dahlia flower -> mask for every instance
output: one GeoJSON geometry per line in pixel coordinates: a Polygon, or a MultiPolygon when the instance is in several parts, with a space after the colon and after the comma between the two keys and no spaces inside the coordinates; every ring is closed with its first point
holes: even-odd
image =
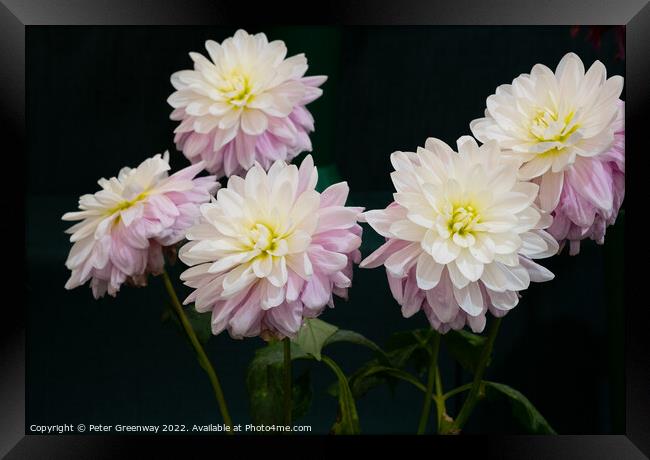
{"type": "Polygon", "coordinates": [[[510,84],[498,86],[495,94],[488,97],[485,117],[471,122],[470,127],[475,137],[482,142],[496,141],[505,154],[521,161],[519,179],[534,180],[540,187],[538,203],[544,211],[553,213],[556,221],[549,230],[561,243],[570,242],[572,255],[578,252],[580,240],[588,237],[602,244],[606,227],[614,222],[624,196],[624,103],[619,99],[623,86],[623,78],[617,75],[606,79],[606,68],[597,60],[586,73],[582,61],[572,52],[563,57],[554,73],[545,66],[538,64],[533,67],[530,74],[522,74],[510,84]]]}
{"type": "Polygon", "coordinates": [[[163,157],[159,154],[144,161],[135,170],[127,167],[121,169],[118,176],[107,180],[103,178],[97,182],[103,189],[96,193],[81,196],[79,200],[79,211],[64,214],[62,219],[66,221],[81,221],[66,230],[73,244],[65,265],[73,272],[65,286],[67,290],[77,287],[89,280],[95,298],[101,297],[107,292],[114,297],[125,281],[138,286],[146,285],[147,274],[161,274],[164,264],[163,249],[175,244],[184,238],[186,230],[195,223],[199,215],[199,205],[208,201],[219,185],[214,176],[194,178],[204,167],[200,163],[186,168],[169,176],[169,155],[166,151],[163,157]]]}
{"type": "Polygon", "coordinates": [[[171,77],[171,82],[176,90],[167,100],[174,109],[170,118],[181,122],[175,130],[175,144],[191,162],[204,160],[206,169],[220,177],[243,173],[256,162],[266,169],[276,160],[288,161],[303,151],[311,151],[311,143],[308,133],[314,130],[314,120],[305,106],[323,94],[319,86],[328,78],[324,76],[303,77],[308,68],[306,57],[300,54],[285,59],[287,50],[283,41],[268,42],[265,34],[250,35],[241,29],[220,44],[208,39],[205,45],[210,59],[198,53],[190,53],[195,69],[176,72],[171,77]]]}
{"type": "Polygon", "coordinates": [[[614,123],[614,142],[608,150],[581,164],[579,170],[574,166],[565,177],[558,205],[553,212],[553,223],[547,230],[564,246],[568,241],[570,254],[575,255],[579,253],[581,239],[589,238],[603,245],[607,226],[614,224],[623,201],[625,190],[625,147],[624,102],[618,101],[621,108],[614,123]],[[602,186],[612,197],[607,196],[602,202],[598,201],[599,195],[591,193],[592,188],[584,185],[584,180],[590,180],[602,186]]]}
{"type": "Polygon", "coordinates": [[[266,173],[259,163],[250,169],[244,178],[233,176],[212,202],[201,206],[202,220],[188,231],[186,244],[179,250],[179,258],[190,267],[180,278],[195,290],[185,301],[185,305],[193,301],[198,312],[212,311],[212,331],[215,336],[227,328],[233,338],[257,336],[281,338],[295,336],[305,318],[317,317],[327,305],[333,307],[333,293],[346,299],[352,276],[352,264],[360,261],[361,228],[356,221],[363,208],[345,206],[349,188],[345,182],[332,185],[321,193],[316,192],[317,172],[311,156],[307,156],[299,167],[277,160],[266,173]]]}
{"type": "Polygon", "coordinates": [[[373,229],[386,238],[386,243],[361,262],[361,267],[372,268],[385,265],[392,294],[401,306],[403,315],[408,318],[423,308],[433,328],[441,332],[462,328],[467,324],[477,333],[484,329],[488,309],[494,316],[501,316],[517,305],[520,291],[526,289],[531,281],[540,282],[552,279],[554,274],[532,260],[554,255],[558,248],[557,242],[544,230],[550,223],[550,217],[540,212],[534,204],[538,191],[537,184],[517,180],[518,163],[503,156],[495,142],[489,142],[479,147],[473,138],[464,136],[457,140],[458,154],[439,139],[431,138],[416,152],[395,152],[390,157],[395,171],[390,174],[395,187],[394,202],[385,209],[365,212],[362,217],[373,229]]]}

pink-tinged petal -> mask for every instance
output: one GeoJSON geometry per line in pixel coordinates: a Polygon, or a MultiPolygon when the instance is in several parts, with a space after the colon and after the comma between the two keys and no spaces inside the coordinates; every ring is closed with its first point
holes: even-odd
{"type": "Polygon", "coordinates": [[[453,320],[459,312],[459,306],[454,296],[453,289],[453,285],[446,270],[444,270],[441,276],[441,279],[437,286],[433,289],[426,291],[426,295],[427,301],[440,321],[447,323],[453,320]]]}
{"type": "Polygon", "coordinates": [[[196,133],[192,133],[187,139],[184,145],[183,150],[186,156],[190,159],[197,156],[209,146],[211,142],[211,137],[207,134],[196,133]]]}
{"type": "Polygon", "coordinates": [[[476,259],[471,253],[471,252],[466,249],[460,253],[458,257],[454,260],[455,265],[465,278],[472,282],[477,281],[481,276],[483,272],[484,264],[476,259]]]}
{"type": "Polygon", "coordinates": [[[406,209],[396,203],[393,203],[384,210],[375,210],[367,211],[361,215],[363,218],[376,232],[385,237],[395,237],[390,232],[390,227],[392,223],[398,220],[402,220],[406,218],[406,209]]]}
{"type": "Polygon", "coordinates": [[[415,241],[417,242],[422,241],[428,229],[420,225],[416,224],[409,220],[399,220],[392,223],[389,228],[389,233],[400,239],[410,241],[415,241]]]}
{"type": "Polygon", "coordinates": [[[304,279],[294,273],[295,272],[290,271],[288,277],[286,293],[286,299],[288,302],[292,302],[298,299],[299,297],[305,282],[304,279]]]}
{"type": "Polygon", "coordinates": [[[95,242],[94,238],[86,238],[81,240],[74,243],[66,261],[66,267],[72,270],[74,268],[82,264],[91,253],[93,249],[95,242]]]}
{"type": "Polygon", "coordinates": [[[457,301],[461,309],[463,309],[469,316],[478,316],[483,312],[484,304],[483,298],[479,287],[479,283],[468,283],[466,287],[460,288],[454,287],[453,291],[454,297],[457,301]]]}
{"type": "Polygon", "coordinates": [[[273,330],[278,332],[283,336],[288,337],[292,337],[296,335],[302,325],[302,304],[299,302],[286,302],[270,310],[264,319],[265,323],[273,330]]]}
{"type": "Polygon", "coordinates": [[[577,193],[573,187],[568,185],[565,188],[566,192],[563,195],[561,203],[561,210],[572,222],[581,227],[586,228],[590,227],[593,223],[596,216],[597,210],[588,199],[583,198],[581,194],[577,193]]]}
{"type": "Polygon", "coordinates": [[[564,172],[563,171],[556,173],[548,172],[542,176],[539,192],[540,207],[547,212],[553,211],[557,206],[559,202],[564,181],[564,172]]]}
{"type": "Polygon", "coordinates": [[[347,182],[339,182],[341,183],[334,184],[325,189],[321,194],[321,208],[332,206],[344,206],[348,196],[349,190],[347,182]]]}
{"type": "Polygon", "coordinates": [[[309,257],[315,270],[325,274],[332,274],[341,270],[347,265],[348,259],[346,255],[337,252],[329,251],[318,245],[312,245],[309,250],[309,257]]]}
{"type": "Polygon", "coordinates": [[[361,244],[361,237],[351,232],[346,230],[334,230],[315,235],[312,241],[317,244],[330,251],[346,254],[351,252],[359,248],[361,244]]]}
{"type": "Polygon", "coordinates": [[[484,330],[487,320],[486,315],[483,314],[478,316],[471,316],[471,315],[467,317],[467,322],[470,327],[474,333],[480,333],[484,330]]]}
{"type": "Polygon", "coordinates": [[[262,310],[260,310],[257,304],[249,300],[241,305],[232,316],[228,322],[228,331],[232,338],[239,339],[246,337],[253,337],[259,335],[261,328],[261,323],[263,316],[262,310]]]}
{"type": "MultiPolygon", "coordinates": [[[[214,278],[198,287],[192,300],[188,298],[184,303],[189,305],[193,300],[195,309],[199,312],[204,312],[219,308],[219,306],[225,303],[221,299],[223,280],[224,276],[221,275],[214,278]]],[[[240,299],[235,302],[235,305],[245,297],[246,292],[242,292],[232,298],[233,299],[240,299]]]]}
{"type": "Polygon", "coordinates": [[[518,291],[527,288],[530,281],[530,278],[527,271],[522,266],[510,267],[498,262],[485,265],[481,280],[485,286],[494,291],[501,292],[508,290],[518,291]]]}
{"type": "Polygon", "coordinates": [[[455,263],[451,263],[446,266],[449,276],[455,288],[464,288],[470,283],[469,279],[464,276],[455,263]]]}
{"type": "Polygon", "coordinates": [[[413,277],[409,277],[405,279],[404,289],[404,293],[401,303],[403,317],[407,318],[419,311],[424,300],[425,296],[425,292],[419,289],[413,277]]]}
{"type": "Polygon", "coordinates": [[[375,268],[384,264],[391,255],[411,244],[410,242],[394,239],[390,239],[367,257],[360,263],[360,268],[375,268]]]}
{"type": "Polygon", "coordinates": [[[588,159],[578,158],[571,169],[567,173],[568,179],[581,196],[590,201],[597,207],[605,209],[611,208],[613,196],[612,191],[612,183],[611,179],[603,165],[600,161],[588,159]]]}
{"type": "Polygon", "coordinates": [[[318,227],[319,233],[332,230],[349,228],[357,223],[358,209],[340,206],[333,206],[319,209],[318,216],[318,227]]]}
{"type": "Polygon", "coordinates": [[[307,190],[312,190],[315,188],[318,178],[318,174],[316,169],[314,165],[313,159],[311,155],[307,155],[303,160],[299,168],[299,176],[298,181],[297,194],[301,194],[307,190]]]}
{"type": "Polygon", "coordinates": [[[307,253],[295,255],[291,254],[286,257],[287,265],[289,269],[305,280],[309,280],[313,273],[313,266],[307,253]]]}
{"type": "Polygon", "coordinates": [[[314,121],[313,117],[308,110],[301,106],[296,106],[292,112],[291,111],[290,117],[295,123],[301,126],[308,131],[314,131],[314,121]]]}
{"type": "Polygon", "coordinates": [[[269,281],[261,281],[257,284],[260,284],[260,290],[261,300],[260,305],[263,311],[276,307],[285,301],[286,288],[284,285],[280,286],[275,285],[269,281]]]}
{"type": "MultiPolygon", "coordinates": [[[[212,310],[211,325],[213,334],[217,334],[223,331],[232,317],[233,313],[242,305],[246,303],[254,303],[259,297],[256,292],[241,292],[241,293],[226,300],[216,302],[212,310]]],[[[201,311],[198,307],[198,302],[197,305],[197,311],[201,311]]]]}
{"type": "Polygon", "coordinates": [[[310,280],[306,282],[301,298],[301,300],[308,308],[317,308],[326,305],[330,297],[329,284],[327,281],[325,276],[320,274],[314,273],[310,280]]]}
{"type": "Polygon", "coordinates": [[[496,308],[500,310],[509,310],[513,308],[518,304],[519,298],[515,291],[509,291],[499,292],[488,290],[489,297],[492,305],[496,308]]]}
{"type": "Polygon", "coordinates": [[[302,77],[301,80],[302,83],[308,86],[317,87],[321,86],[327,79],[328,77],[324,75],[320,75],[322,76],[316,76],[302,77]]]}
{"type": "Polygon", "coordinates": [[[525,257],[520,257],[520,262],[523,267],[528,271],[531,281],[536,282],[544,282],[552,280],[554,278],[554,274],[549,270],[544,267],[525,257]]]}
{"type": "Polygon", "coordinates": [[[445,265],[437,264],[430,255],[422,251],[417,260],[416,271],[417,286],[421,289],[426,290],[432,289],[439,283],[442,272],[445,265]]]}
{"type": "Polygon", "coordinates": [[[386,271],[389,287],[393,296],[400,306],[403,302],[404,294],[404,284],[407,279],[395,277],[391,275],[390,272],[386,271]]]}
{"type": "Polygon", "coordinates": [[[240,166],[245,169],[248,169],[252,167],[255,161],[256,147],[256,135],[250,135],[240,132],[232,142],[235,155],[240,166]]]}
{"type": "Polygon", "coordinates": [[[417,259],[422,251],[421,246],[417,243],[412,243],[398,250],[392,254],[386,259],[385,264],[388,271],[393,275],[399,277],[405,276],[408,271],[417,261],[417,259]]]}

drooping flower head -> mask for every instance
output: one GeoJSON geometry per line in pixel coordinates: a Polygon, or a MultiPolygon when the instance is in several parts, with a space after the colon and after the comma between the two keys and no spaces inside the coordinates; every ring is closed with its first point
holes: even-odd
{"type": "Polygon", "coordinates": [[[179,258],[191,267],[180,276],[186,285],[196,289],[184,303],[194,302],[198,312],[212,311],[212,330],[215,335],[227,329],[233,338],[257,336],[282,338],[294,336],[302,325],[303,319],[317,317],[327,305],[334,306],[332,293],[345,298],[352,279],[352,264],[360,261],[361,228],[357,223],[357,217],[364,209],[345,206],[349,187],[343,182],[331,186],[321,193],[316,192],[317,172],[311,156],[307,156],[299,168],[279,160],[274,163],[267,173],[258,163],[243,177],[231,176],[226,188],[220,189],[212,203],[201,205],[202,221],[187,232],[188,243],[179,250],[179,258]]]}
{"type": "Polygon", "coordinates": [[[485,117],[471,122],[470,127],[475,137],[482,142],[493,140],[497,142],[506,155],[516,158],[522,163],[518,176],[523,180],[532,180],[540,185],[539,204],[543,210],[554,213],[555,221],[549,231],[563,243],[570,241],[572,254],[578,253],[580,239],[591,238],[602,244],[606,227],[614,222],[623,199],[624,191],[624,103],[619,99],[623,86],[623,78],[617,75],[606,79],[606,68],[597,60],[586,73],[581,59],[571,52],[563,57],[554,73],[544,65],[538,64],[533,67],[530,74],[522,74],[509,84],[499,86],[494,94],[488,97],[485,117]]]}
{"type": "Polygon", "coordinates": [[[373,229],[386,238],[386,243],[365,259],[359,266],[369,268],[385,265],[392,293],[402,308],[403,315],[408,318],[423,308],[433,328],[441,332],[462,328],[467,324],[476,332],[482,331],[486,322],[486,311],[500,317],[517,305],[520,291],[526,289],[531,281],[539,282],[553,279],[552,273],[532,260],[552,256],[558,249],[557,242],[544,230],[550,223],[550,217],[541,213],[534,204],[539,189],[535,183],[517,181],[518,163],[503,156],[495,142],[489,142],[479,147],[473,138],[465,136],[457,140],[459,154],[439,139],[431,138],[416,152],[395,152],[390,157],[395,171],[390,175],[396,190],[393,203],[383,210],[366,211],[363,216],[373,229]]]}
{"type": "Polygon", "coordinates": [[[65,265],[73,272],[65,287],[71,289],[80,286],[89,280],[95,298],[101,297],[107,292],[114,297],[126,280],[138,286],[146,284],[147,274],[161,274],[164,264],[163,249],[177,243],[183,239],[186,231],[199,218],[199,205],[208,201],[219,185],[214,176],[194,178],[203,168],[202,164],[193,165],[169,176],[169,155],[166,151],[163,157],[159,154],[144,161],[135,170],[127,167],[121,169],[118,176],[97,181],[102,189],[97,193],[80,196],[79,211],[67,213],[61,218],[66,221],[80,221],[65,231],[71,234],[70,240],[73,244],[65,265]]]}
{"type": "Polygon", "coordinates": [[[205,45],[210,59],[198,53],[190,53],[195,68],[174,73],[170,80],[176,90],[167,100],[174,109],[170,118],[181,122],[175,130],[175,141],[177,146],[192,163],[204,159],[206,169],[220,177],[243,173],[257,162],[267,170],[276,159],[288,161],[303,151],[311,151],[311,143],[308,133],[314,129],[314,120],[305,106],[323,94],[319,86],[326,80],[325,76],[303,77],[308,68],[306,57],[302,53],[285,59],[287,51],[284,41],[276,40],[269,43],[265,34],[250,35],[239,29],[234,36],[225,40],[220,44],[208,39],[205,45]]]}

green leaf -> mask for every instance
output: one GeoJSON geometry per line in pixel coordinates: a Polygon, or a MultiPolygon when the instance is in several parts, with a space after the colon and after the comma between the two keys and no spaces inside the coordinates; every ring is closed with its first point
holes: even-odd
{"type": "MultiPolygon", "coordinates": [[[[254,359],[250,363],[249,368],[259,366],[282,365],[284,360],[284,351],[282,341],[275,341],[270,343],[266,346],[256,350],[254,359]]],[[[299,359],[304,359],[308,357],[304,350],[298,345],[292,342],[291,345],[291,356],[292,360],[299,359]]]]}
{"type": "Polygon", "coordinates": [[[506,385],[493,382],[484,381],[485,388],[495,390],[502,395],[506,396],[509,400],[511,404],[515,418],[532,434],[557,434],[546,420],[526,397],[518,391],[506,385]]]}
{"type": "Polygon", "coordinates": [[[380,357],[388,363],[388,356],[376,343],[368,339],[362,335],[356,332],[348,330],[342,330],[340,329],[326,339],[323,345],[323,348],[331,344],[341,342],[345,342],[357,344],[368,348],[375,352],[380,357]]]}
{"type": "Polygon", "coordinates": [[[350,385],[354,396],[358,398],[362,396],[371,389],[381,384],[386,383],[391,385],[395,384],[397,380],[407,381],[422,391],[426,391],[426,387],[422,384],[418,378],[403,370],[387,366],[376,364],[370,364],[362,368],[360,372],[353,374],[350,379],[350,385]]]}
{"type": "Polygon", "coordinates": [[[337,377],[339,385],[338,399],[339,399],[337,419],[332,428],[332,434],[360,434],[359,420],[354,399],[347,380],[346,376],[336,363],[327,356],[322,356],[322,361],[334,372],[337,377]]]}
{"type": "Polygon", "coordinates": [[[320,361],[321,357],[321,351],[325,343],[338,329],[337,327],[318,319],[307,319],[301,328],[296,337],[292,342],[296,343],[303,351],[311,355],[315,358],[320,361]]]}
{"type": "MultiPolygon", "coordinates": [[[[473,374],[480,359],[481,353],[486,340],[485,337],[463,330],[455,331],[452,330],[443,336],[444,342],[450,353],[461,365],[465,369],[473,374]]],[[[487,361],[489,366],[490,360],[487,361]]]]}
{"type": "MultiPolygon", "coordinates": [[[[196,311],[194,307],[192,306],[184,309],[185,314],[200,342],[204,344],[212,337],[211,322],[211,312],[200,313],[196,311]]],[[[177,328],[180,333],[189,341],[176,312],[169,304],[164,311],[161,320],[165,322],[170,320],[177,328]]]]}
{"type": "MultiPolygon", "coordinates": [[[[415,376],[403,370],[384,365],[377,360],[372,360],[367,363],[355,371],[348,379],[349,385],[354,398],[358,399],[363,396],[370,390],[384,384],[388,384],[392,389],[399,380],[407,381],[422,391],[426,390],[425,385],[415,376]]],[[[338,397],[338,384],[332,384],[327,391],[330,395],[338,397]]]]}
{"type": "Polygon", "coordinates": [[[368,391],[385,384],[392,386],[396,383],[386,374],[375,370],[381,366],[378,362],[374,361],[363,366],[349,376],[349,383],[353,396],[357,399],[365,395],[368,391]]]}
{"type": "MultiPolygon", "coordinates": [[[[249,397],[252,418],[255,423],[262,424],[283,424],[283,366],[284,354],[282,342],[276,341],[256,351],[255,355],[247,370],[246,381],[249,397]]],[[[303,415],[305,410],[309,407],[311,396],[311,389],[306,378],[302,375],[293,383],[292,396],[297,399],[298,403],[294,410],[294,414],[303,415]]],[[[298,345],[291,343],[291,360],[308,358],[308,356],[298,345]]]]}
{"type": "MultiPolygon", "coordinates": [[[[420,329],[422,330],[405,331],[392,334],[387,343],[387,351],[385,352],[373,342],[365,345],[377,352],[377,358],[371,360],[356,370],[349,378],[349,385],[355,398],[361,397],[374,388],[384,384],[388,385],[390,389],[394,389],[399,380],[405,380],[417,386],[424,388],[417,377],[403,370],[408,364],[412,364],[418,372],[423,371],[428,367],[430,356],[430,347],[434,332],[430,329],[420,329]]],[[[341,338],[360,343],[367,339],[347,334],[351,331],[338,331],[327,341],[331,343],[341,338]]],[[[332,385],[327,391],[334,396],[338,396],[338,389],[332,385]]]]}
{"type": "Polygon", "coordinates": [[[200,313],[195,310],[193,306],[185,310],[185,313],[195,332],[199,341],[204,344],[212,337],[211,320],[212,313],[208,312],[200,313]]]}
{"type": "Polygon", "coordinates": [[[405,368],[410,362],[415,368],[419,375],[427,369],[430,358],[431,340],[435,332],[430,329],[421,329],[419,330],[405,331],[392,334],[387,343],[387,352],[392,367],[401,368],[405,368]]]}

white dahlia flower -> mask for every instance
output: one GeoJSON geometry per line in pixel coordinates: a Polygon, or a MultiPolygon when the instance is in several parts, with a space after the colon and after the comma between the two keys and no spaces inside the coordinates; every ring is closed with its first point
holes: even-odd
{"type": "Polygon", "coordinates": [[[395,171],[390,174],[395,187],[394,202],[384,210],[367,211],[362,215],[372,228],[387,239],[386,243],[363,261],[361,267],[371,268],[385,265],[393,294],[402,307],[402,314],[408,318],[423,308],[433,328],[442,332],[462,328],[467,322],[474,331],[481,331],[485,326],[487,310],[500,317],[517,305],[520,291],[526,289],[531,281],[539,282],[553,279],[552,273],[531,260],[552,256],[558,249],[557,242],[543,230],[551,224],[550,217],[541,213],[534,204],[539,189],[535,183],[517,181],[518,163],[504,157],[494,141],[479,147],[473,138],[464,135],[457,142],[459,154],[439,139],[431,138],[416,152],[395,152],[390,157],[395,171]]]}
{"type": "Polygon", "coordinates": [[[303,77],[308,68],[306,57],[302,54],[286,58],[287,50],[284,42],[279,40],[268,42],[265,34],[250,35],[243,30],[238,30],[234,36],[218,43],[209,39],[205,45],[210,59],[191,51],[190,56],[194,63],[194,70],[185,70],[174,73],[170,80],[176,90],[167,100],[174,109],[170,118],[181,122],[175,130],[177,147],[192,163],[204,159],[206,169],[220,177],[243,173],[257,162],[267,170],[276,159],[288,161],[303,151],[311,151],[311,143],[308,133],[314,129],[314,120],[305,106],[323,94],[319,86],[326,80],[325,76],[303,77]]]}
{"type": "Polygon", "coordinates": [[[250,169],[244,178],[231,175],[226,188],[219,190],[214,201],[201,206],[202,220],[187,232],[188,243],[179,250],[179,258],[191,267],[180,276],[186,285],[196,289],[184,303],[194,302],[197,312],[212,311],[212,332],[217,334],[227,329],[233,338],[257,336],[282,338],[295,336],[305,319],[318,316],[328,304],[333,307],[333,294],[346,298],[352,277],[352,265],[360,261],[361,228],[356,221],[363,208],[345,206],[348,190],[347,183],[336,183],[320,193],[315,190],[318,175],[311,156],[306,156],[299,168],[279,160],[266,172],[259,164],[250,169]]]}
{"type": "Polygon", "coordinates": [[[544,211],[553,213],[555,220],[549,232],[563,244],[568,241],[572,255],[578,252],[581,239],[590,238],[602,244],[606,226],[614,223],[624,196],[624,168],[625,160],[624,103],[619,98],[623,88],[623,77],[617,76],[608,77],[604,65],[597,60],[586,72],[582,62],[576,54],[570,53],[563,57],[554,72],[544,65],[536,64],[529,74],[522,74],[511,83],[499,86],[494,94],[488,97],[485,117],[471,122],[470,127],[475,137],[482,142],[496,141],[505,153],[521,162],[519,177],[523,180],[532,180],[540,185],[539,204],[544,211]]]}
{"type": "Polygon", "coordinates": [[[102,189],[96,193],[83,195],[79,200],[79,211],[67,213],[61,218],[65,221],[80,221],[68,229],[72,246],[65,265],[73,272],[64,287],[71,289],[81,285],[89,280],[95,298],[102,297],[106,292],[114,297],[125,281],[140,286],[145,285],[148,274],[160,274],[164,267],[163,249],[174,245],[185,238],[185,232],[200,218],[199,205],[208,201],[219,185],[214,176],[195,177],[203,168],[202,164],[192,165],[169,176],[169,155],[166,151],[163,157],[159,154],[144,161],[136,168],[122,167],[117,177],[97,181],[102,189]]]}

